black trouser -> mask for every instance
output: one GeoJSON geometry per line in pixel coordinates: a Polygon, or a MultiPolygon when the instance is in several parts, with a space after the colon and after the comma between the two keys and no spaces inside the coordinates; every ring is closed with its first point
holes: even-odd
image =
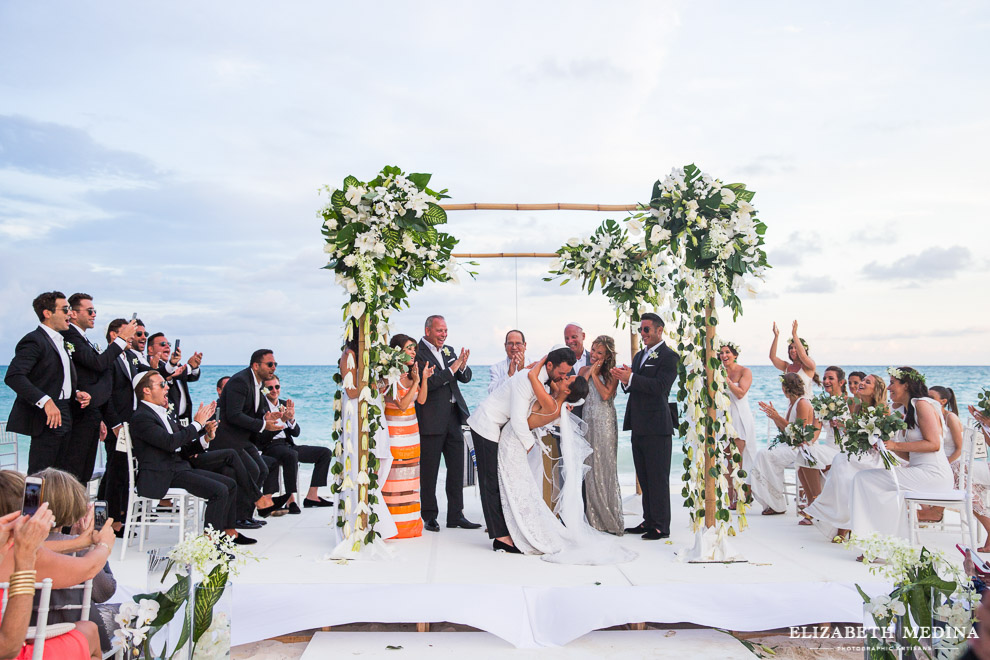
{"type": "Polygon", "coordinates": [[[506,524],[501,502],[498,475],[498,443],[487,439],[473,430],[471,432],[474,443],[482,507],[489,536],[494,539],[510,535],[506,524]]]}
{"type": "Polygon", "coordinates": [[[71,433],[63,439],[54,467],[73,474],[83,485],[87,484],[92,477],[99,445],[100,425],[102,421],[102,416],[99,409],[90,405],[85,408],[80,408],[78,403],[73,403],[71,407],[72,413],[72,426],[71,433]]]}
{"type": "Polygon", "coordinates": [[[195,468],[219,474],[234,480],[237,485],[237,499],[235,505],[236,520],[246,520],[252,517],[257,500],[261,498],[262,494],[258,485],[254,483],[248,470],[237,451],[232,449],[217,449],[201,453],[189,459],[189,463],[195,468]]]}
{"type": "Polygon", "coordinates": [[[98,488],[97,499],[107,501],[108,516],[119,522],[123,522],[128,499],[128,470],[126,452],[116,451],[117,438],[112,429],[108,429],[108,433],[104,443],[107,459],[104,473],[98,488]]]}
{"type": "Polygon", "coordinates": [[[218,531],[235,528],[235,503],[237,495],[237,486],[234,480],[223,475],[199,469],[192,469],[179,472],[173,476],[170,486],[184,489],[193,495],[206,499],[206,507],[203,524],[211,526],[218,531]]]}
{"type": "Polygon", "coordinates": [[[72,421],[70,404],[68,400],[56,400],[55,402],[61,413],[61,425],[55,429],[49,428],[46,424],[38,435],[32,435],[29,451],[27,475],[30,475],[51,467],[56,467],[61,448],[71,440],[72,421]]]}
{"type": "Polygon", "coordinates": [[[445,433],[434,435],[421,434],[421,487],[422,519],[427,520],[435,520],[440,512],[436,497],[436,488],[441,455],[446,467],[447,522],[457,521],[463,514],[463,494],[464,444],[463,433],[456,404],[451,404],[452,408],[445,433]]]}
{"type": "MultiPolygon", "coordinates": [[[[278,439],[263,450],[263,457],[269,457],[277,461],[282,468],[282,473],[285,485],[285,493],[290,494],[298,491],[298,463],[315,464],[309,487],[319,487],[326,486],[332,453],[329,448],[317,446],[291,445],[278,439]]],[[[273,493],[278,491],[278,475],[277,470],[271,469],[264,489],[266,493],[273,493]]]]}
{"type": "Polygon", "coordinates": [[[669,476],[670,468],[672,439],[672,435],[640,435],[633,432],[631,442],[635,471],[642,490],[642,502],[645,526],[649,529],[656,529],[663,533],[669,534],[671,517],[669,476]]]}

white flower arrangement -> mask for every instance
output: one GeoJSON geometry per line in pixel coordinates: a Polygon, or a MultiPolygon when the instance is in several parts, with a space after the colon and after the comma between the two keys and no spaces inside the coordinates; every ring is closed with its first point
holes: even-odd
{"type": "MultiPolygon", "coordinates": [[[[811,402],[816,418],[821,420],[823,429],[830,424],[831,420],[843,420],[847,418],[849,414],[849,409],[848,400],[843,396],[839,395],[835,396],[822,392],[814,397],[811,402]]],[[[832,426],[833,436],[837,444],[840,440],[840,433],[838,428],[832,426]]]]}
{"type": "Polygon", "coordinates": [[[125,647],[137,648],[145,643],[153,621],[157,618],[161,606],[157,601],[150,599],[142,599],[137,602],[130,601],[122,603],[118,612],[114,619],[118,626],[114,633],[113,646],[118,647],[125,647]]]}
{"type": "Polygon", "coordinates": [[[904,370],[890,366],[887,370],[888,375],[902,382],[910,380],[916,381],[925,384],[926,380],[924,375],[920,372],[914,369],[908,370],[904,370]]]}
{"type": "Polygon", "coordinates": [[[233,543],[233,538],[222,531],[207,527],[201,535],[190,536],[177,545],[168,553],[168,557],[183,571],[185,566],[190,566],[198,575],[208,575],[217,565],[223,565],[227,573],[236,576],[241,568],[250,560],[259,561],[252,552],[233,543]]]}
{"type": "Polygon", "coordinates": [[[75,345],[67,341],[64,344],[65,349],[69,356],[73,355],[75,351],[75,345]]]}

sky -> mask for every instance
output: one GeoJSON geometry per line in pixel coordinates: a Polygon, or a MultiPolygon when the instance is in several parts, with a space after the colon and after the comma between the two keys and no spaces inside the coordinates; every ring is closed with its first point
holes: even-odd
{"type": "MultiPolygon", "coordinates": [[[[344,295],[326,270],[317,212],[324,202],[318,189],[350,174],[367,181],[385,164],[433,174],[432,188],[448,188],[453,202],[568,202],[614,204],[648,202],[654,180],[692,161],[723,181],[747,183],[766,231],[771,270],[757,298],[744,300],[744,315],[721,330],[742,347],[741,364],[767,364],[774,321],[787,337],[794,319],[819,364],[990,364],[990,313],[983,296],[990,278],[984,235],[990,144],[990,6],[982,2],[746,2],[560,2],[274,3],[240,1],[203,3],[0,3],[0,365],[8,362],[17,340],[36,325],[30,302],[40,291],[88,292],[98,310],[96,337],[111,319],[138,313],[151,331],[163,331],[213,364],[242,364],[256,347],[271,347],[282,364],[330,364],[338,359],[344,295]]],[[[470,348],[474,364],[498,360],[507,329],[524,329],[532,358],[561,341],[564,324],[576,320],[589,336],[611,333],[624,353],[629,329],[616,328],[608,301],[573,284],[543,283],[548,259],[479,261],[476,279],[426,286],[394,318],[394,330],[418,337],[427,314],[445,314],[453,346],[470,348]]],[[[550,252],[620,212],[452,212],[444,230],[459,238],[458,252],[550,252]]]]}

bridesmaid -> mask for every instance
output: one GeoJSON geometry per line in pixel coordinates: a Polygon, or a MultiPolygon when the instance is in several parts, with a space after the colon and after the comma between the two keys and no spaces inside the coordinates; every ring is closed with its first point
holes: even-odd
{"type": "MultiPolygon", "coordinates": [[[[958,487],[961,464],[960,458],[963,450],[963,425],[958,415],[958,407],[954,393],[951,388],[940,386],[933,386],[929,391],[929,396],[940,404],[942,414],[946,424],[948,432],[944,437],[944,451],[947,457],[954,476],[954,482],[958,487]]],[[[919,522],[941,522],[944,511],[943,507],[931,506],[923,506],[918,515],[919,522]]],[[[982,496],[980,500],[982,510],[982,496]]],[[[974,502],[977,499],[974,494],[974,502]]],[[[974,483],[974,492],[976,487],[974,483]]]]}
{"type": "Polygon", "coordinates": [[[423,527],[420,497],[420,441],[415,406],[416,401],[422,405],[427,399],[428,390],[420,385],[433,373],[433,365],[426,365],[421,375],[416,361],[417,342],[405,334],[397,334],[390,341],[391,348],[401,348],[407,355],[407,371],[393,389],[389,389],[385,394],[384,414],[387,423],[393,462],[382,491],[385,502],[396,524],[398,532],[393,538],[409,538],[421,536],[423,527]]]}
{"type": "MultiPolygon", "coordinates": [[[[726,372],[728,389],[730,394],[730,414],[737,437],[731,439],[742,458],[742,470],[749,474],[753,468],[756,456],[755,422],[748,400],[748,392],[752,384],[752,373],[750,369],[737,363],[739,348],[730,341],[720,348],[719,356],[726,372]]],[[[736,492],[730,480],[729,486],[730,502],[730,509],[736,509],[736,492]]]]}
{"type": "Polygon", "coordinates": [[[862,371],[853,371],[848,374],[848,389],[852,397],[856,396],[859,390],[860,383],[865,379],[867,374],[862,371]]]}
{"type": "MultiPolygon", "coordinates": [[[[977,470],[978,465],[974,465],[974,474],[970,475],[973,480],[973,501],[974,513],[987,533],[987,540],[983,546],[977,549],[980,552],[990,552],[990,513],[984,505],[984,494],[990,486],[990,481],[986,473],[986,465],[984,462],[981,470],[977,470]]],[[[990,445],[990,434],[987,430],[990,426],[990,419],[981,414],[974,406],[971,405],[967,408],[978,424],[978,428],[984,437],[984,441],[990,445]]]]}
{"type": "Polygon", "coordinates": [[[623,535],[624,521],[617,471],[617,420],[614,402],[618,381],[610,373],[616,362],[616,353],[613,339],[605,334],[593,340],[589,356],[592,364],[581,368],[579,374],[587,379],[590,386],[582,417],[587,424],[587,438],[593,453],[587,458],[590,468],[584,477],[585,497],[585,511],[588,522],[595,529],[617,535],[623,535]]]}
{"type": "Polygon", "coordinates": [[[816,363],[809,355],[809,348],[807,342],[798,336],[798,323],[795,319],[792,324],[792,336],[788,341],[788,358],[791,362],[786,362],[777,356],[778,349],[779,331],[775,322],[773,326],[774,338],[771,345],[769,357],[774,366],[779,370],[785,373],[796,373],[801,379],[804,385],[804,397],[810,400],[813,396],[812,385],[821,385],[821,381],[816,372],[816,363]]]}
{"type": "MultiPolygon", "coordinates": [[[[805,486],[807,500],[809,504],[815,502],[822,491],[826,469],[830,467],[836,456],[840,453],[840,449],[831,426],[826,428],[821,420],[822,428],[817,438],[818,441],[808,447],[807,452],[814,458],[814,465],[800,453],[796,461],[801,481],[805,486]]],[[[838,366],[829,366],[826,370],[822,384],[823,388],[829,395],[846,398],[844,371],[838,366]]],[[[805,525],[812,525],[811,518],[806,515],[800,524],[805,525]]],[[[838,420],[831,420],[837,424],[838,420]]]]}

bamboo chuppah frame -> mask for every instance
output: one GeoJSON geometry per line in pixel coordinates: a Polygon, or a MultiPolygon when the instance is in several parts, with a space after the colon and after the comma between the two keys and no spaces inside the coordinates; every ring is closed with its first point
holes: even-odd
{"type": "MultiPolygon", "coordinates": [[[[477,203],[440,205],[446,211],[469,210],[534,210],[538,211],[553,210],[627,211],[642,211],[647,209],[642,204],[620,205],[557,203],[531,204],[477,203]]],[[[705,528],[713,528],[716,523],[716,480],[712,473],[716,458],[711,451],[706,451],[704,467],[705,473],[705,528]]],[[[710,394],[714,393],[715,382],[714,371],[708,362],[714,354],[713,344],[715,332],[714,326],[706,323],[706,336],[705,369],[706,387],[710,394]]],[[[454,253],[455,258],[502,258],[513,257],[536,258],[556,258],[558,253],[454,253]]],[[[631,361],[639,348],[639,333],[630,326],[631,361]]],[[[715,302],[713,297],[707,302],[705,314],[706,320],[711,318],[715,302]]],[[[713,420],[717,417],[717,409],[713,402],[705,413],[713,420]]],[[[637,493],[641,492],[637,478],[637,493]]]]}

